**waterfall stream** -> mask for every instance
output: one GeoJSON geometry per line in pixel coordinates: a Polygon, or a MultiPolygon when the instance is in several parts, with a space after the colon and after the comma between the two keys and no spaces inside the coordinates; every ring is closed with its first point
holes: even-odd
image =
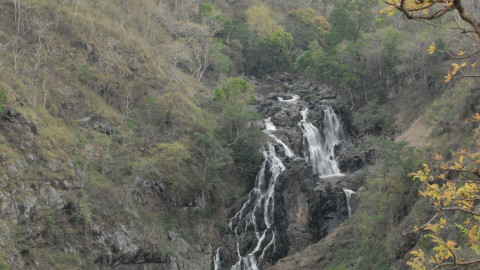
{"type": "Polygon", "coordinates": [[[271,132],[276,131],[276,127],[274,125],[271,121],[271,118],[268,118],[264,120],[265,126],[266,127],[264,131],[266,134],[276,142],[280,144],[284,149],[286,155],[291,158],[292,157],[294,157],[294,153],[290,150],[288,146],[275,136],[275,135],[271,132]]]}
{"type": "Polygon", "coordinates": [[[346,200],[348,212],[349,216],[351,216],[351,214],[352,210],[350,205],[350,201],[352,194],[356,194],[356,192],[352,190],[345,188],[343,188],[343,190],[346,196],[346,200]]]}
{"type": "Polygon", "coordinates": [[[278,100],[282,102],[295,102],[300,99],[300,96],[296,95],[293,95],[291,99],[284,100],[284,98],[280,97],[278,97],[278,100]]]}
{"type": "Polygon", "coordinates": [[[219,270],[221,269],[220,252],[220,248],[217,248],[216,253],[215,253],[213,261],[214,261],[214,268],[215,270],[219,270]]]}
{"type": "MultiPolygon", "coordinates": [[[[280,175],[286,168],[282,161],[286,162],[295,157],[295,153],[281,140],[277,136],[277,128],[272,122],[271,118],[266,118],[264,122],[265,128],[263,132],[271,139],[262,150],[263,162],[255,180],[255,186],[250,192],[247,200],[239,211],[230,219],[229,228],[235,234],[237,261],[231,266],[230,270],[258,270],[260,264],[265,258],[266,253],[274,252],[276,247],[276,232],[274,219],[275,197],[275,186],[280,175]]],[[[324,106],[323,111],[322,129],[321,131],[308,120],[308,107],[301,111],[302,119],[298,124],[303,136],[304,154],[305,160],[311,164],[315,173],[322,177],[337,176],[342,175],[334,156],[334,147],[342,142],[344,136],[339,118],[330,107],[324,106]]],[[[219,270],[223,269],[219,246],[213,257],[214,269],[219,270]]],[[[300,101],[298,95],[289,100],[277,99],[285,105],[301,107],[296,104],[300,101]]]]}
{"type": "Polygon", "coordinates": [[[308,151],[305,151],[305,159],[312,165],[314,172],[319,174],[319,176],[324,177],[341,176],[340,170],[336,161],[334,158],[334,149],[336,145],[340,144],[344,137],[340,121],[337,115],[336,115],[331,107],[324,107],[324,116],[322,122],[322,129],[323,137],[322,135],[317,127],[307,120],[308,116],[308,108],[306,108],[301,112],[303,119],[299,122],[304,138],[304,142],[307,146],[308,151]]]}
{"type": "Polygon", "coordinates": [[[267,150],[263,151],[264,161],[260,171],[257,176],[254,189],[250,193],[249,198],[242,208],[231,220],[229,226],[234,231],[237,242],[237,253],[239,260],[232,266],[231,270],[258,269],[258,262],[262,260],[266,251],[270,248],[274,248],[275,242],[275,231],[273,227],[274,195],[275,185],[278,177],[285,167],[277,155],[273,144],[269,142],[267,150]],[[252,250],[246,253],[242,253],[240,247],[241,241],[245,239],[248,227],[253,227],[255,232],[254,247],[252,250]],[[248,212],[244,210],[251,208],[251,206],[254,206],[252,211],[248,212]]]}

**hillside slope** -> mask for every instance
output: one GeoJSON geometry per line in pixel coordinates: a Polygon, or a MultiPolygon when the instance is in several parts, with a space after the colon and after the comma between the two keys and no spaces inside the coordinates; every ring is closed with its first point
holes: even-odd
{"type": "Polygon", "coordinates": [[[1,246],[0,259],[2,267],[14,269],[92,269],[94,265],[106,266],[141,263],[168,265],[173,261],[187,265],[210,265],[212,244],[227,222],[224,208],[246,188],[241,182],[230,153],[212,133],[219,128],[217,110],[211,103],[213,91],[170,62],[176,43],[166,28],[177,20],[164,16],[163,6],[153,1],[137,3],[85,1],[68,2],[54,1],[5,1],[0,4],[0,89],[5,98],[0,126],[2,159],[1,164],[1,246]]]}

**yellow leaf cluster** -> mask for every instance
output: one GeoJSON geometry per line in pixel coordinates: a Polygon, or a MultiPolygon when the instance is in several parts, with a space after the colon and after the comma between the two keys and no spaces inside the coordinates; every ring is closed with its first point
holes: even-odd
{"type": "Polygon", "coordinates": [[[425,263],[426,262],[425,257],[425,253],[423,252],[424,251],[420,249],[418,250],[411,251],[411,255],[413,255],[413,256],[407,263],[412,269],[419,270],[426,270],[425,263]]]}
{"type": "Polygon", "coordinates": [[[447,75],[445,77],[445,83],[446,83],[450,82],[453,77],[452,76],[451,72],[449,71],[447,75]]]}
{"type": "Polygon", "coordinates": [[[454,75],[460,70],[460,66],[456,63],[452,63],[452,65],[454,68],[452,72],[451,71],[452,75],[454,75]]]}
{"type": "MultiPolygon", "coordinates": [[[[412,13],[424,12],[422,13],[427,14],[428,14],[428,10],[437,8],[437,6],[440,7],[449,7],[453,5],[453,0],[445,1],[423,0],[425,1],[411,0],[389,0],[384,2],[389,6],[396,8],[400,8],[402,5],[402,1],[403,3],[403,8],[412,13]]],[[[390,9],[386,10],[382,9],[380,13],[386,13],[390,11],[390,9]]]]}
{"type": "Polygon", "coordinates": [[[277,30],[283,29],[281,25],[274,20],[268,7],[264,5],[255,6],[255,5],[247,9],[245,13],[247,24],[251,30],[253,30],[258,36],[263,37],[268,36],[277,30]]]}
{"type": "Polygon", "coordinates": [[[427,51],[431,56],[434,52],[435,52],[436,48],[435,42],[432,42],[432,43],[429,47],[427,51]]]}
{"type": "MultiPolygon", "coordinates": [[[[432,249],[432,255],[427,261],[425,258],[425,252],[420,249],[411,252],[412,258],[406,263],[413,269],[425,269],[446,264],[450,264],[455,265],[457,261],[476,260],[480,261],[480,213],[477,209],[477,202],[480,201],[480,190],[479,186],[480,182],[480,152],[469,154],[465,148],[460,151],[452,153],[457,159],[450,164],[441,162],[439,153],[435,153],[433,159],[441,164],[439,167],[440,172],[437,176],[435,182],[432,181],[432,170],[427,164],[423,164],[423,169],[409,175],[414,179],[423,183],[424,187],[418,194],[431,200],[437,211],[437,216],[420,228],[415,226],[416,231],[422,229],[429,232],[425,237],[430,238],[434,246],[432,249]],[[464,221],[460,224],[455,223],[456,226],[464,236],[465,239],[464,244],[459,244],[452,240],[443,239],[445,233],[441,233],[450,226],[448,221],[443,213],[447,211],[460,211],[467,215],[464,221]],[[460,172],[460,179],[447,172],[460,172]],[[461,250],[466,246],[475,252],[465,252],[461,250]],[[478,256],[474,258],[462,258],[467,254],[478,256]]],[[[480,123],[480,113],[476,113],[472,118],[472,122],[480,123]]],[[[453,67],[461,69],[464,65],[457,65],[453,67]]],[[[480,129],[477,128],[474,132],[480,135],[480,129]]]]}
{"type": "MultiPolygon", "coordinates": [[[[453,70],[448,72],[448,73],[445,77],[445,83],[448,83],[452,78],[453,80],[453,76],[457,74],[461,69],[462,68],[467,66],[467,64],[465,62],[460,65],[458,63],[454,63],[450,64],[452,65],[454,69],[453,70]]],[[[464,53],[466,52],[462,52],[460,53],[464,53]]]]}
{"type": "Polygon", "coordinates": [[[473,120],[480,122],[480,114],[478,113],[477,112],[475,116],[473,116],[473,120]]]}
{"type": "Polygon", "coordinates": [[[395,12],[396,10],[394,6],[388,6],[380,10],[381,15],[386,13],[388,17],[389,16],[392,16],[395,12]]]}
{"type": "MultiPolygon", "coordinates": [[[[432,20],[457,9],[457,5],[454,5],[454,0],[383,0],[387,6],[380,10],[380,13],[385,13],[389,16],[393,15],[398,10],[405,14],[410,19],[416,19],[422,21],[432,20]]],[[[454,59],[473,59],[473,56],[477,55],[478,51],[469,55],[466,53],[470,50],[460,50],[455,57],[454,53],[438,50],[437,50],[436,45],[433,41],[432,44],[428,47],[427,52],[431,55],[438,51],[447,54],[454,59]]],[[[462,74],[462,76],[455,76],[466,63],[461,64],[453,63],[454,68],[445,75],[445,83],[449,82],[453,79],[467,77],[477,77],[477,75],[468,75],[462,74]]],[[[470,63],[472,68],[476,68],[476,62],[470,63]]],[[[479,32],[473,31],[479,39],[480,37],[479,32]]],[[[477,44],[474,42],[471,46],[476,48],[477,44]]],[[[470,16],[461,16],[462,20],[470,16]]],[[[469,31],[465,31],[462,33],[466,33],[469,31]]],[[[465,20],[464,21],[469,22],[469,20],[465,20]]]]}

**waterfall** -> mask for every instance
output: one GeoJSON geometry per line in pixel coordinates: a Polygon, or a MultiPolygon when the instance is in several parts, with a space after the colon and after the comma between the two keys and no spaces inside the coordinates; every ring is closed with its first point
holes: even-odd
{"type": "MultiPolygon", "coordinates": [[[[277,137],[279,131],[269,117],[263,121],[265,125],[264,133],[271,139],[262,149],[263,161],[255,180],[255,187],[248,193],[248,198],[241,208],[230,220],[228,225],[234,235],[237,260],[229,269],[233,270],[259,270],[259,266],[266,257],[276,250],[276,231],[274,219],[275,201],[275,186],[280,175],[286,168],[282,161],[287,162],[296,155],[282,140],[277,137]]],[[[344,136],[339,118],[330,107],[323,107],[324,115],[321,131],[308,120],[308,107],[301,112],[303,119],[298,124],[303,134],[303,141],[306,149],[304,155],[305,159],[313,166],[314,172],[323,177],[328,176],[342,175],[334,158],[334,147],[342,141],[344,136]]],[[[283,100],[279,96],[278,100],[290,108],[301,108],[299,97],[295,95],[289,100],[283,100]]],[[[213,258],[214,270],[222,270],[222,264],[220,248],[218,248],[213,258]]],[[[227,268],[224,264],[223,269],[227,268]]]]}
{"type": "Polygon", "coordinates": [[[271,118],[272,117],[268,117],[270,118],[264,119],[265,127],[265,131],[267,132],[276,131],[276,128],[274,124],[272,123],[271,118]]]}
{"type": "Polygon", "coordinates": [[[334,147],[339,144],[340,144],[344,137],[343,131],[341,125],[340,120],[331,107],[324,107],[324,116],[322,122],[322,129],[323,137],[322,135],[317,127],[307,120],[308,116],[308,108],[306,108],[301,112],[303,119],[299,122],[304,138],[304,144],[306,144],[308,148],[304,155],[306,160],[312,165],[313,171],[323,177],[341,176],[340,170],[334,156],[334,147]]]}
{"type": "Polygon", "coordinates": [[[265,133],[277,143],[281,145],[284,149],[286,155],[291,158],[292,157],[294,157],[294,153],[290,150],[288,146],[279,139],[273,134],[273,131],[276,131],[276,127],[274,125],[271,121],[271,116],[270,118],[264,119],[265,127],[266,127],[265,132],[265,133]]]}
{"type": "MultiPolygon", "coordinates": [[[[256,178],[255,186],[249,194],[249,198],[244,204],[240,211],[230,220],[229,226],[233,231],[235,235],[238,260],[231,268],[233,270],[254,270],[258,269],[258,263],[263,260],[266,252],[271,248],[275,248],[274,210],[274,197],[275,185],[279,175],[286,169],[277,154],[273,143],[268,143],[267,149],[263,151],[264,160],[261,168],[256,178]],[[247,251],[241,249],[242,242],[251,240],[251,242],[247,251]],[[247,236],[248,229],[254,229],[254,238],[253,240],[247,236]]],[[[218,270],[217,264],[214,269],[218,270]]]]}
{"type": "Polygon", "coordinates": [[[348,211],[348,215],[351,216],[352,210],[350,204],[350,199],[352,195],[352,194],[356,194],[356,192],[352,190],[345,188],[343,188],[343,190],[346,196],[346,202],[348,211]]]}
{"type": "Polygon", "coordinates": [[[220,253],[219,254],[220,250],[220,246],[219,249],[218,247],[214,256],[214,269],[217,270],[221,270],[222,268],[221,269],[220,253]]]}
{"type": "MultiPolygon", "coordinates": [[[[266,252],[270,249],[275,247],[274,208],[274,199],[275,185],[279,176],[285,169],[285,167],[275,150],[274,143],[281,145],[288,157],[293,157],[294,155],[287,145],[274,135],[276,128],[270,118],[264,120],[265,126],[266,127],[264,131],[272,140],[262,152],[264,160],[262,164],[261,168],[256,177],[255,187],[250,191],[248,199],[243,205],[241,209],[230,219],[229,226],[235,235],[238,260],[231,268],[233,270],[259,270],[258,265],[264,258],[266,252]],[[254,229],[253,239],[248,234],[250,229],[254,229]],[[249,248],[245,251],[241,247],[245,242],[249,248]]],[[[214,270],[221,270],[221,264],[219,250],[218,248],[214,259],[214,270]]]]}

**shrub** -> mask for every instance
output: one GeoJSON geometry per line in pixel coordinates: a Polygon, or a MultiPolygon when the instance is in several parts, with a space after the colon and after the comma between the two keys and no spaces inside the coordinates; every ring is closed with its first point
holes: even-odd
{"type": "Polygon", "coordinates": [[[3,106],[6,102],[7,101],[5,92],[1,89],[0,90],[0,114],[3,114],[3,106]]]}

